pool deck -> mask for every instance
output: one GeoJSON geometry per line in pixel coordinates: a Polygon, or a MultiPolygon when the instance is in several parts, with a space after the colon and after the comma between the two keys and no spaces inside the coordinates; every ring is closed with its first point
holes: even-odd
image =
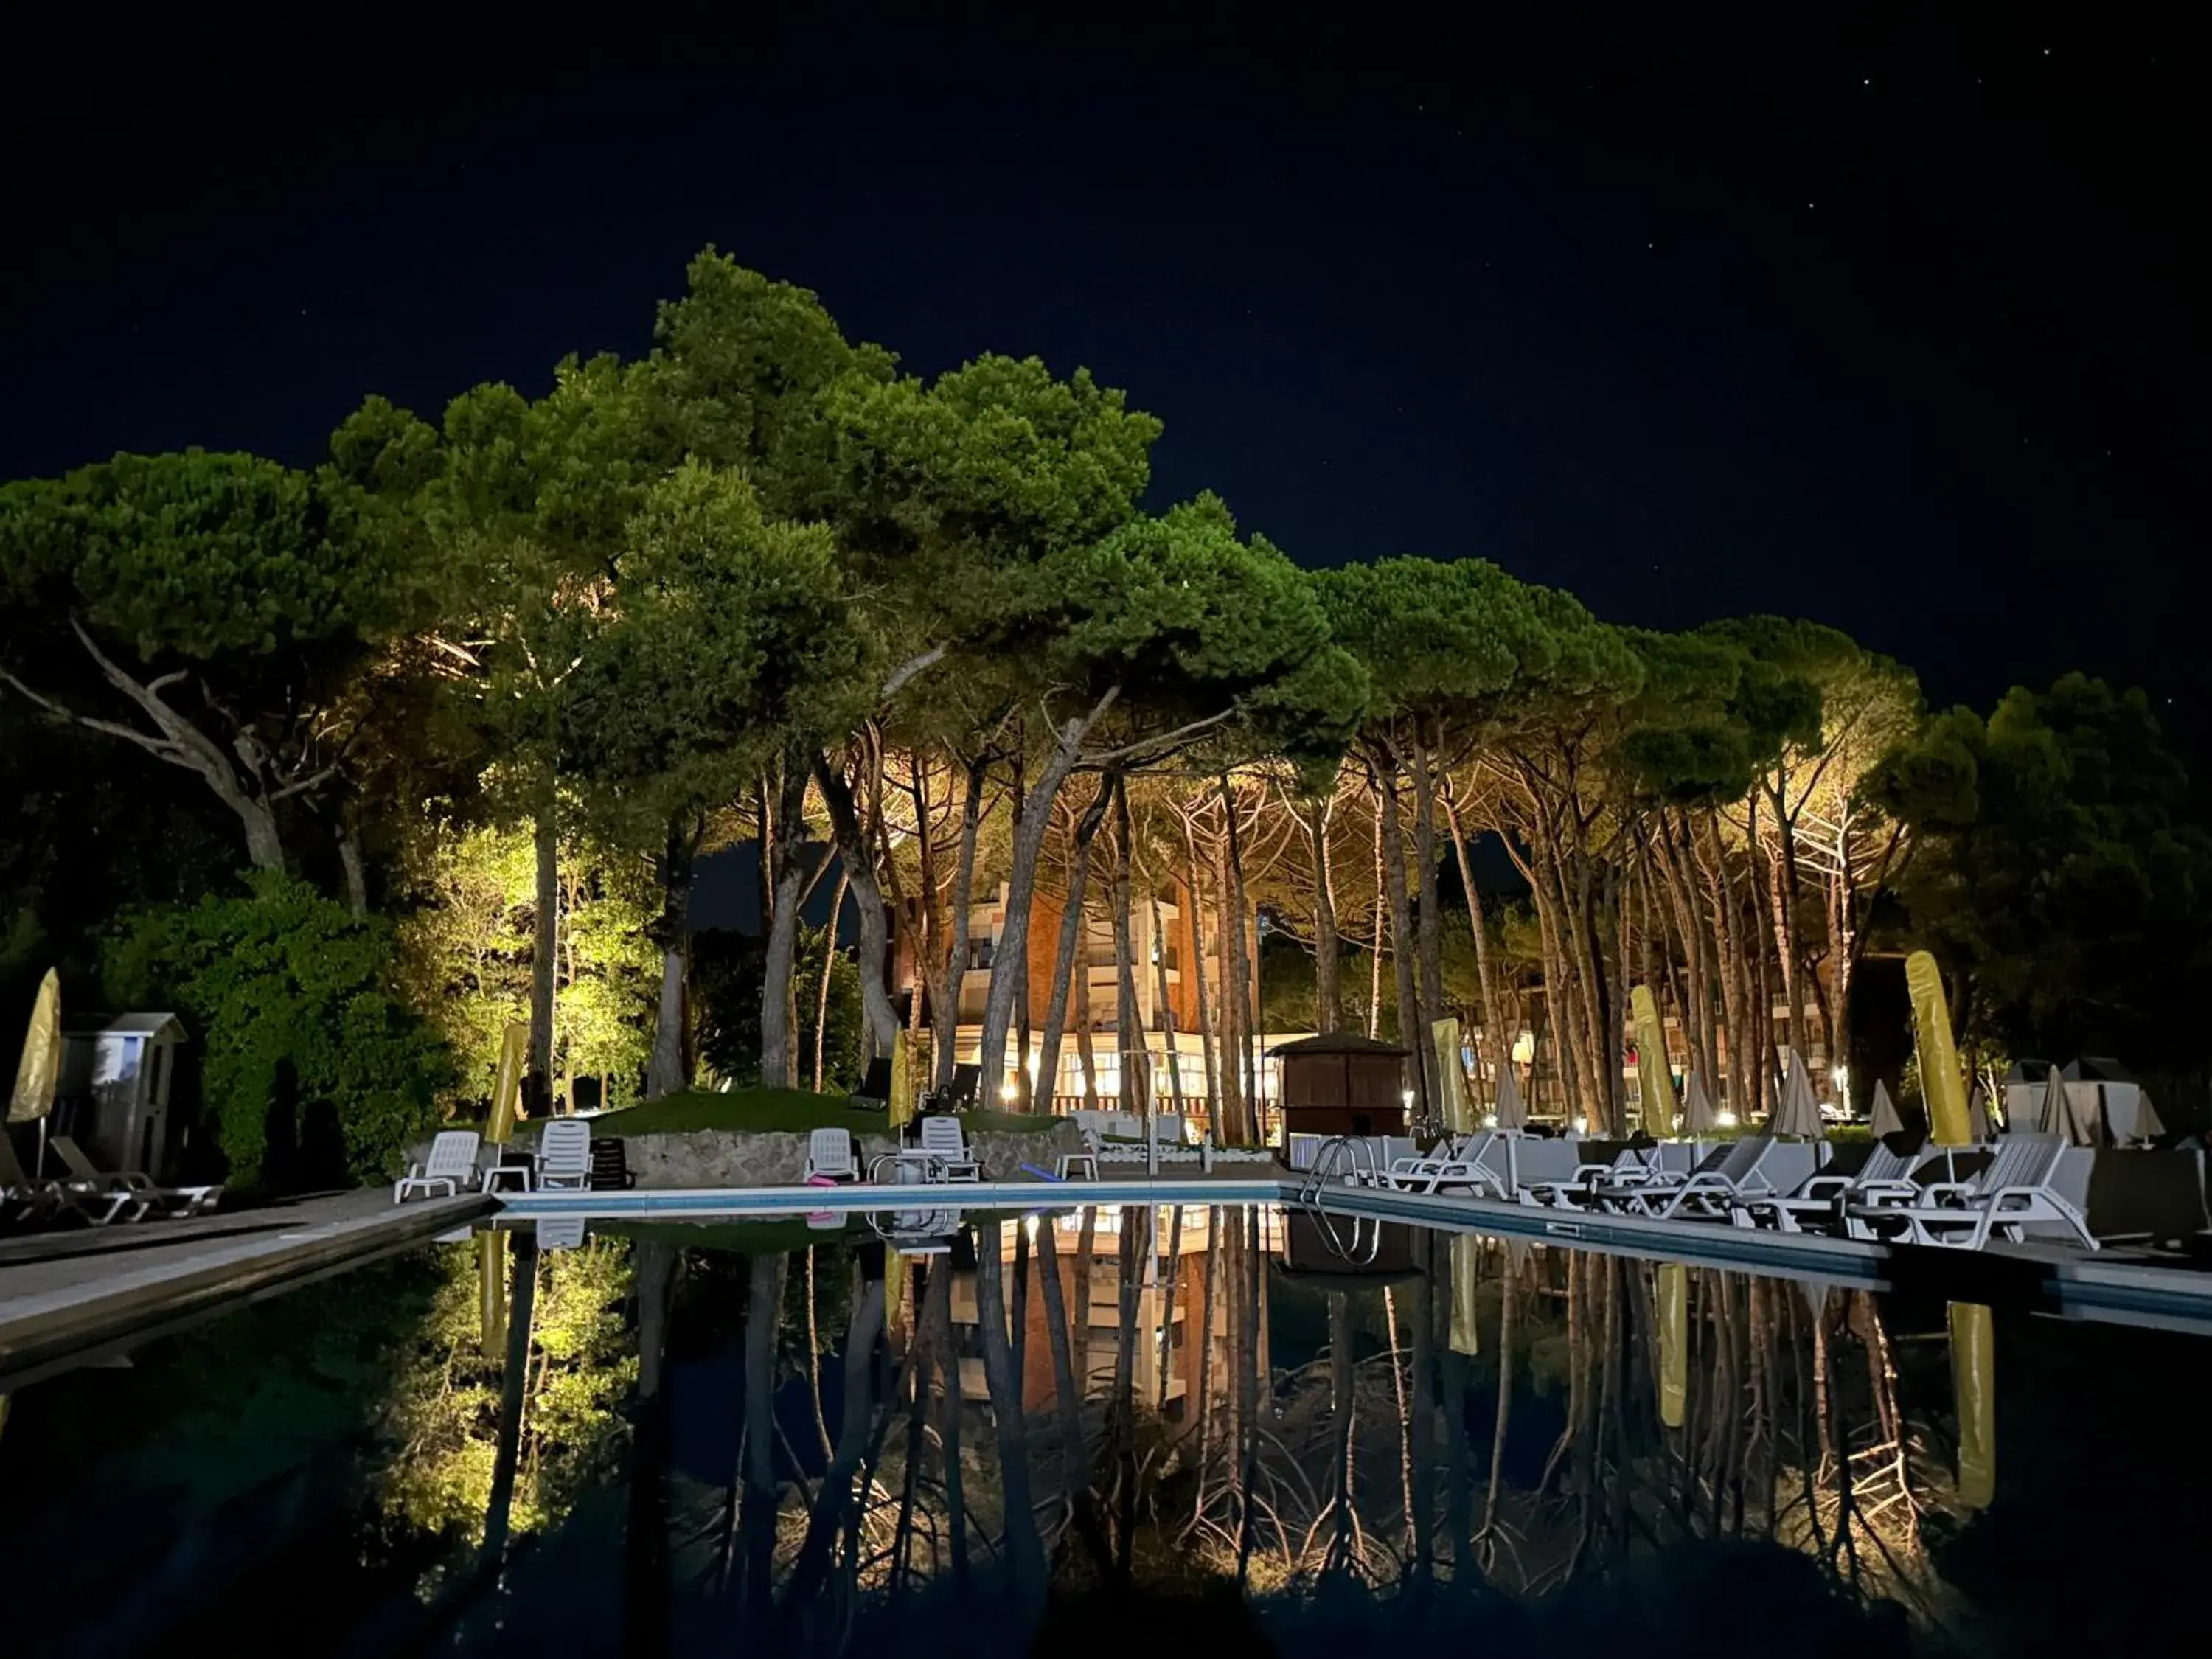
{"type": "Polygon", "coordinates": [[[168,1222],[122,1224],[106,1228],[36,1234],[0,1242],[0,1393],[59,1370],[93,1362],[226,1305],[258,1299],[474,1223],[496,1211],[496,1200],[479,1195],[393,1204],[389,1188],[335,1194],[261,1208],[168,1222]]]}
{"type": "Polygon", "coordinates": [[[1316,1189],[1273,1164],[1161,1170],[1108,1164],[1097,1181],[1022,1180],[907,1185],[515,1193],[392,1203],[388,1189],[366,1189],[178,1222],[145,1223],[0,1240],[0,1394],[58,1370],[98,1360],[228,1306],[260,1298],[485,1221],[509,1228],[596,1220],[690,1222],[817,1214],[1036,1211],[1086,1205],[1297,1204],[1306,1196],[1326,1224],[1343,1224],[1352,1251],[1359,1225],[1392,1222],[1632,1257],[1780,1276],[1811,1284],[1918,1294],[2077,1317],[2212,1332],[2212,1275],[2203,1262],[2118,1247],[2092,1254],[2059,1244],[1991,1245],[1981,1252],[1893,1245],[1814,1234],[1785,1234],[1705,1222],[1665,1220],[1332,1183],[1316,1189]]]}

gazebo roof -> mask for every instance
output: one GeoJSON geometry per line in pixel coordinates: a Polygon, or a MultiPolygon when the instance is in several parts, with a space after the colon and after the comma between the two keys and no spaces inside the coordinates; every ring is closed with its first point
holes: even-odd
{"type": "Polygon", "coordinates": [[[1268,1058],[1292,1058],[1318,1056],[1343,1055],[1404,1058],[1411,1052],[1406,1048],[1351,1031],[1328,1032],[1285,1043],[1268,1051],[1268,1058]]]}

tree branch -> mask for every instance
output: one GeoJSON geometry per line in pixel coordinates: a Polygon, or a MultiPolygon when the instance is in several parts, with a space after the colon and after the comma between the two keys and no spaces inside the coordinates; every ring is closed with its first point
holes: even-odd
{"type": "Polygon", "coordinates": [[[888,702],[915,678],[933,666],[945,657],[948,649],[947,645],[941,643],[912,658],[895,670],[886,680],[879,694],[879,702],[888,702]]]}

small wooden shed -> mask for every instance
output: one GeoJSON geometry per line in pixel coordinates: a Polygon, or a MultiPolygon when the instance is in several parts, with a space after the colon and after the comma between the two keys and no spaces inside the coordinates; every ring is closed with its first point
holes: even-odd
{"type": "Polygon", "coordinates": [[[1285,1134],[1351,1135],[1401,1135],[1407,1133],[1404,1064],[1409,1050],[1355,1033],[1334,1031],[1282,1044],[1270,1052],[1281,1064],[1280,1097],[1285,1134]]]}
{"type": "Polygon", "coordinates": [[[181,1022],[174,1013],[155,1011],[124,1013],[95,1030],[66,1032],[57,1130],[72,1134],[102,1170],[143,1172],[158,1182],[167,1176],[172,1140],[170,1108],[177,1048],[186,1035],[181,1022]]]}

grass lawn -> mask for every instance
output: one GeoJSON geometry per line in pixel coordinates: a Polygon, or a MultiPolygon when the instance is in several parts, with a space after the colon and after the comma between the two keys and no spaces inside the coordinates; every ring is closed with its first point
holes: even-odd
{"type": "MultiPolygon", "coordinates": [[[[798,1090],[756,1088],[726,1092],[685,1091],[609,1113],[591,1121],[594,1135],[629,1136],[648,1133],[728,1130],[802,1133],[821,1127],[847,1127],[857,1133],[887,1133],[885,1113],[853,1109],[845,1098],[798,1090]]],[[[1051,1115],[972,1111],[962,1115],[968,1131],[1048,1131],[1060,1120],[1051,1115]]]]}

